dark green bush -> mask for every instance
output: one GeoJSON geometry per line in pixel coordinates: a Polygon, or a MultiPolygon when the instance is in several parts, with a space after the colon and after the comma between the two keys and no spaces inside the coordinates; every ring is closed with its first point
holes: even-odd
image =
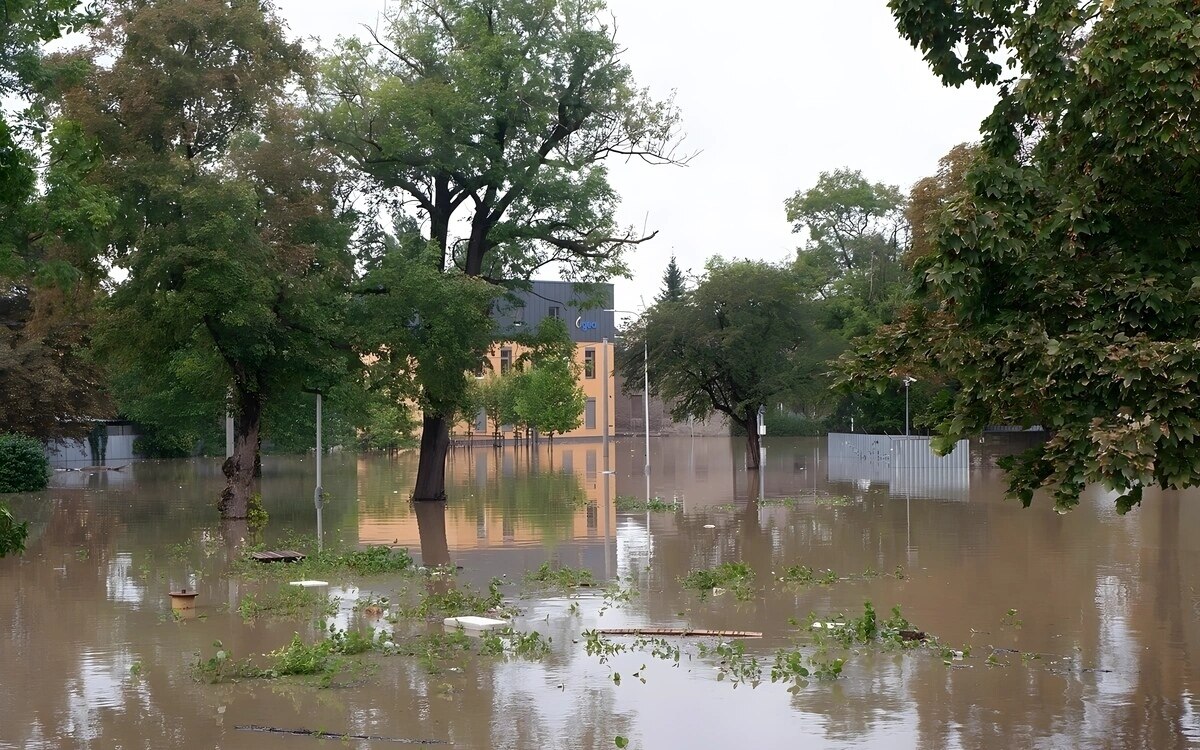
{"type": "Polygon", "coordinates": [[[6,493],[36,491],[44,489],[48,485],[49,468],[43,445],[35,439],[25,436],[11,433],[0,435],[0,493],[6,493]]]}
{"type": "MultiPolygon", "coordinates": [[[[766,413],[767,435],[777,437],[793,437],[822,436],[826,434],[825,425],[819,420],[789,412],[781,412],[776,409],[768,409],[766,413]]],[[[744,436],[746,431],[736,424],[731,424],[731,434],[735,436],[744,436]]]]}

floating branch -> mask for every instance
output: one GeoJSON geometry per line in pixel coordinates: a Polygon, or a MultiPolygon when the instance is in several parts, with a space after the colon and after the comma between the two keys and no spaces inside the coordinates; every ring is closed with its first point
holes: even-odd
{"type": "Polygon", "coordinates": [[[615,628],[611,629],[602,629],[598,631],[601,635],[654,636],[707,637],[752,638],[761,638],[763,634],[759,632],[747,631],[663,628],[615,628]]]}
{"type": "Polygon", "coordinates": [[[390,742],[404,744],[427,745],[446,745],[451,743],[440,740],[417,739],[399,738],[373,735],[345,734],[306,729],[291,729],[270,727],[255,725],[239,725],[234,728],[240,731],[246,731],[299,736],[309,736],[323,739],[362,740],[390,742]]]}

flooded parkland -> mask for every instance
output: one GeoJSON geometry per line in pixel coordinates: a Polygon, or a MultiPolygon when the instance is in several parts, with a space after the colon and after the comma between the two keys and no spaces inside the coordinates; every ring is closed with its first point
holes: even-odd
{"type": "Polygon", "coordinates": [[[315,533],[312,457],[265,457],[261,490],[270,519],[262,536],[219,524],[213,502],[222,483],[218,460],[137,462],[120,471],[57,473],[46,492],[9,498],[15,514],[31,522],[25,556],[0,560],[0,748],[221,748],[391,747],[401,740],[464,748],[716,748],[1177,748],[1199,746],[1200,649],[1200,496],[1149,491],[1143,506],[1121,518],[1103,490],[1090,489],[1075,512],[1057,516],[1047,500],[1025,509],[1003,497],[1004,482],[993,458],[1013,446],[990,436],[951,466],[898,466],[895,450],[821,439],[770,439],[765,476],[743,470],[738,440],[673,438],[653,441],[648,493],[640,439],[613,440],[607,462],[601,444],[455,448],[448,469],[449,501],[415,507],[409,500],[416,455],[332,455],[325,462],[325,547],[350,552],[373,544],[408,550],[414,565],[404,570],[347,565],[296,569],[323,576],[326,587],[290,587],[287,571],[261,575],[243,556],[254,546],[284,549],[315,533]],[[288,643],[319,644],[331,631],[364,633],[372,645],[336,652],[334,675],[275,675],[288,643]],[[439,613],[451,605],[487,607],[511,620],[512,632],[489,638],[444,631],[439,613]],[[756,638],[605,635],[601,629],[695,629],[762,633],[756,638]],[[184,587],[198,592],[194,614],[174,615],[167,592],[184,587]],[[825,635],[861,626],[869,601],[880,625],[862,640],[825,635]],[[750,570],[709,587],[692,573],[750,570]],[[243,660],[259,672],[239,674],[223,666],[243,660]],[[887,630],[896,606],[908,627],[887,630]],[[248,727],[304,731],[309,734],[251,731],[248,727]]]}

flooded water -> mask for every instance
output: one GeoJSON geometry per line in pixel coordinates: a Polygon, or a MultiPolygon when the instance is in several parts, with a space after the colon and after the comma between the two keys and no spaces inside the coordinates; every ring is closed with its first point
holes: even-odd
{"type": "MultiPolygon", "coordinates": [[[[614,441],[607,464],[600,444],[564,444],[538,449],[459,448],[451,458],[449,503],[416,511],[408,500],[416,456],[333,456],[326,462],[324,527],[329,544],[399,544],[430,565],[451,561],[475,587],[503,575],[503,594],[522,611],[514,626],[552,637],[551,653],[539,660],[479,657],[458,671],[432,672],[413,657],[372,657],[377,671],[347,685],[327,689],[291,678],[211,684],[195,680],[190,666],[217,641],[236,655],[262,654],[285,645],[295,631],[315,639],[316,625],[303,619],[244,621],[237,609],[244,596],[264,589],[227,571],[239,534],[216,524],[213,501],[221,484],[218,461],[140,462],[120,472],[57,474],[49,491],[9,499],[32,529],[24,558],[0,560],[0,748],[305,748],[329,743],[309,737],[248,733],[235,727],[253,725],[437,741],[464,748],[611,748],[619,735],[633,748],[781,747],[798,748],[1168,748],[1200,746],[1198,707],[1200,644],[1200,497],[1148,491],[1144,507],[1118,518],[1104,492],[1091,490],[1075,513],[1059,517],[1045,501],[1028,510],[1002,498],[1003,482],[992,456],[1006,449],[991,439],[952,467],[911,466],[838,441],[771,439],[761,501],[757,475],[742,470],[739,441],[678,438],[652,443],[649,495],[678,503],[680,512],[622,512],[617,496],[647,496],[640,439],[614,441]],[[883,614],[896,604],[916,627],[971,655],[945,663],[938,651],[857,647],[837,680],[771,684],[775,651],[811,641],[806,615],[860,614],[867,599],[883,614]],[[763,638],[740,641],[765,667],[758,686],[718,677],[721,657],[699,654],[697,639],[674,640],[684,651],[678,664],[641,652],[589,657],[581,633],[595,627],[679,627],[762,631],[763,638]],[[580,568],[637,592],[629,601],[604,597],[598,589],[546,593],[519,583],[526,572],[546,562],[580,568]],[[690,570],[735,561],[747,562],[757,574],[748,602],[728,594],[701,599],[679,583],[690,570]],[[801,564],[848,578],[831,585],[787,585],[776,580],[786,567],[801,564]],[[198,618],[175,621],[166,592],[183,586],[197,591],[198,618]],[[903,577],[861,575],[902,568],[903,577]]],[[[262,484],[270,542],[314,530],[312,458],[265,458],[262,484]]],[[[339,574],[331,583],[341,599],[335,621],[356,628],[355,599],[393,584],[339,574]]],[[[388,741],[351,740],[352,748],[391,747],[388,741]]]]}

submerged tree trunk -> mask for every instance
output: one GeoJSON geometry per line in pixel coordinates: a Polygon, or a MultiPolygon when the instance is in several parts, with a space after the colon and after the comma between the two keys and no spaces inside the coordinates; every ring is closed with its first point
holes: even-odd
{"type": "Polygon", "coordinates": [[[446,526],[446,502],[431,502],[415,505],[421,551],[421,564],[429,568],[451,564],[446,526]]]}
{"type": "Polygon", "coordinates": [[[747,435],[746,456],[746,468],[751,469],[755,469],[759,468],[760,453],[760,439],[757,429],[757,420],[755,415],[742,423],[747,435]]]}
{"type": "Polygon", "coordinates": [[[445,484],[445,468],[449,445],[449,422],[444,416],[431,414],[427,412],[424,416],[417,475],[412,499],[416,501],[441,501],[446,499],[445,484]]]}
{"type": "Polygon", "coordinates": [[[223,472],[226,478],[226,485],[221,494],[218,506],[222,519],[246,519],[250,496],[252,495],[257,460],[263,401],[261,394],[244,390],[239,387],[236,393],[237,404],[234,419],[234,442],[233,453],[223,464],[223,472]]]}

